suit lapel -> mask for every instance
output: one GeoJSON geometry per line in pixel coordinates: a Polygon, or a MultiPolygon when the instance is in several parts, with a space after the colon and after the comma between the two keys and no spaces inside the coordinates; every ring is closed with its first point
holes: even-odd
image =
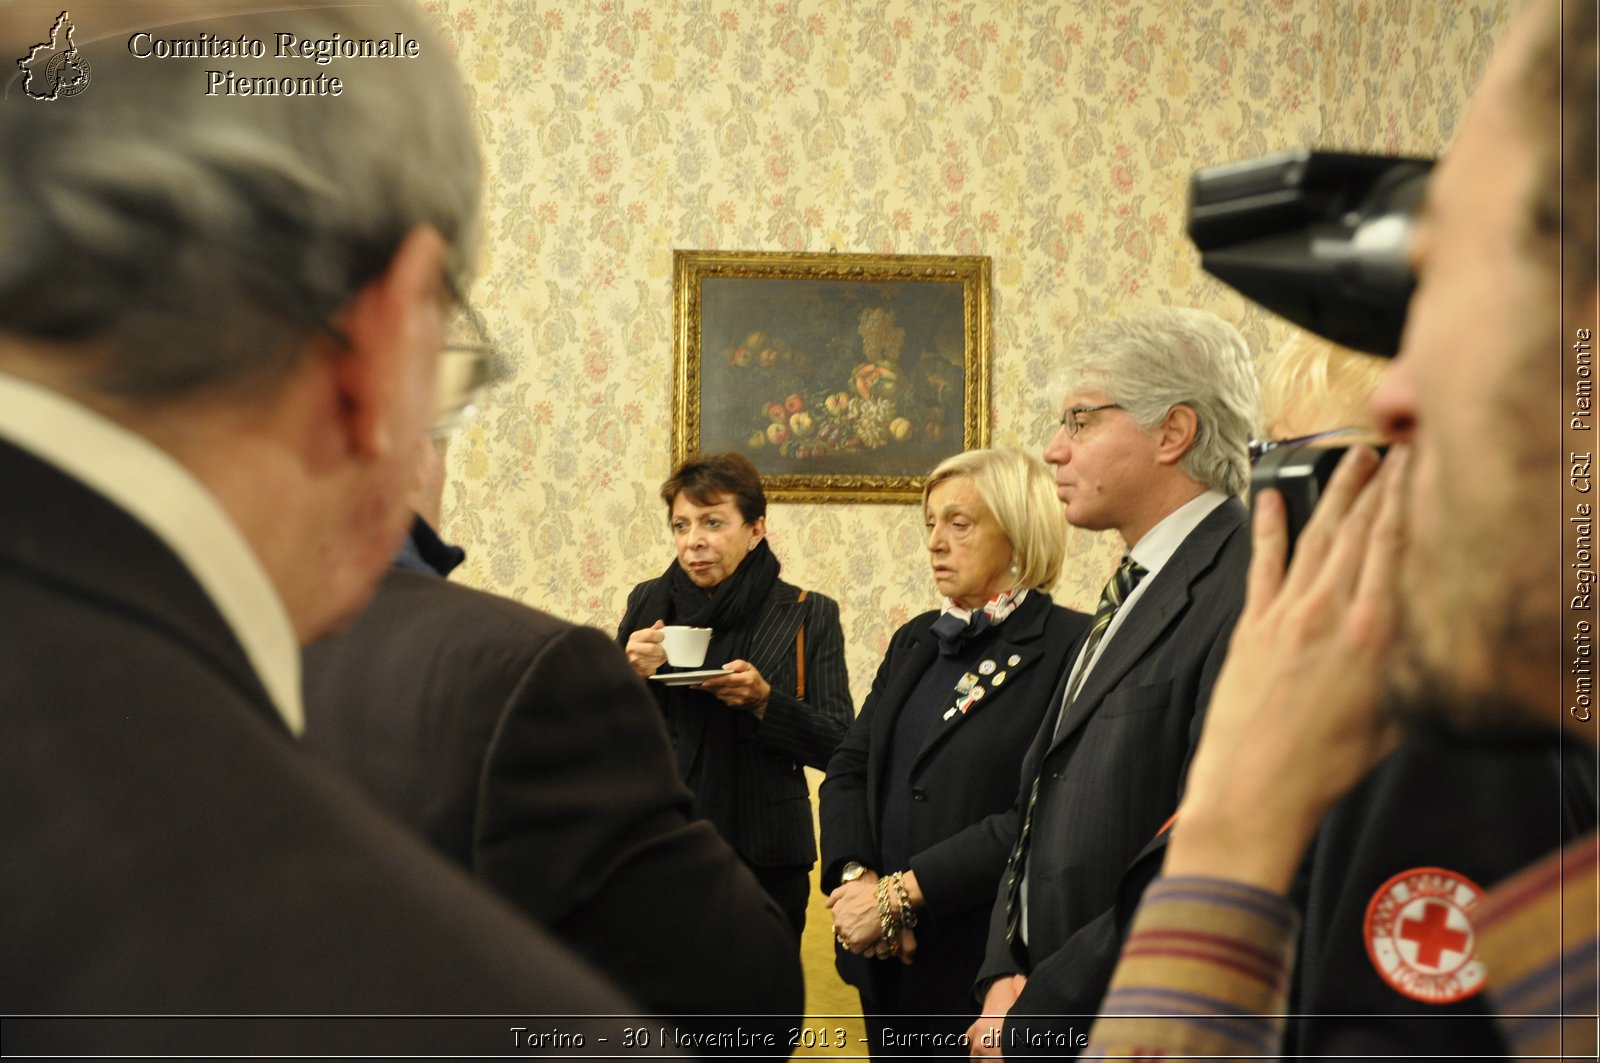
{"type": "Polygon", "coordinates": [[[289,731],[235,634],[205,591],[177,555],[142,523],[101,494],[22,449],[0,440],[0,483],[7,484],[8,502],[27,512],[27,519],[0,521],[0,554],[89,600],[132,613],[205,658],[286,737],[289,731]]]}
{"type": "Polygon", "coordinates": [[[775,677],[783,677],[789,684],[785,691],[793,694],[794,668],[794,649],[797,631],[803,614],[798,602],[798,588],[780,581],[774,587],[772,594],[757,615],[748,651],[748,658],[771,683],[775,677]]]}
{"type": "MultiPolygon", "coordinates": [[[[1027,603],[997,629],[994,642],[969,673],[977,678],[971,693],[983,692],[967,702],[964,712],[959,706],[967,699],[959,697],[945,712],[913,762],[912,769],[913,778],[924,760],[956,731],[979,713],[991,711],[1007,692],[1016,689],[1018,677],[1038,662],[1045,652],[1039,643],[1049,611],[1050,602],[1042,595],[1030,595],[1027,603]],[[992,662],[993,667],[986,671],[984,662],[992,662]],[[1033,605],[1036,598],[1042,605],[1033,605]]],[[[933,643],[933,638],[924,635],[928,642],[933,643]]]]}
{"type": "Polygon", "coordinates": [[[871,745],[872,754],[868,758],[867,793],[874,796],[867,803],[870,829],[875,840],[879,837],[882,783],[894,727],[912,692],[937,654],[937,642],[928,629],[935,617],[931,616],[906,649],[903,663],[897,666],[894,676],[879,699],[872,724],[871,745]]]}
{"type": "Polygon", "coordinates": [[[1155,641],[1191,606],[1191,589],[1198,578],[1215,563],[1217,555],[1228,536],[1246,518],[1243,504],[1231,497],[1211,512],[1184,541],[1131,607],[1132,611],[1109,639],[1072,705],[1068,707],[1049,747],[1052,752],[1086,722],[1110,691],[1142,660],[1155,641]]]}
{"type": "Polygon", "coordinates": [[[1052,746],[1059,744],[1086,721],[1102,700],[1143,656],[1160,635],[1188,606],[1190,581],[1186,566],[1175,556],[1162,570],[1133,607],[1133,611],[1113,634],[1062,720],[1052,746]]]}
{"type": "Polygon", "coordinates": [[[904,664],[896,669],[896,673],[880,700],[880,710],[873,721],[873,740],[878,748],[885,748],[900,714],[913,691],[927,668],[937,656],[937,641],[925,627],[905,651],[904,664]]]}

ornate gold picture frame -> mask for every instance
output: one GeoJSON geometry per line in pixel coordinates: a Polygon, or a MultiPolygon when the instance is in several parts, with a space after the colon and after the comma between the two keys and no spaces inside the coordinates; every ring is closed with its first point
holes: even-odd
{"type": "Polygon", "coordinates": [[[760,471],[769,500],[784,502],[900,502],[920,500],[923,478],[940,461],[958,451],[989,445],[991,260],[977,256],[903,256],[685,251],[674,252],[675,377],[672,449],[674,465],[694,453],[734,450],[748,456],[760,471]]]}

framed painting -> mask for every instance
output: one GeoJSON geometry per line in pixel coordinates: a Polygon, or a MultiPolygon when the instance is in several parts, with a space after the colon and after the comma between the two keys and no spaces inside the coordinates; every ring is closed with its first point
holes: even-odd
{"type": "Polygon", "coordinates": [[[674,464],[697,452],[740,451],[757,466],[769,499],[782,502],[900,502],[920,500],[923,478],[940,460],[966,449],[989,445],[990,259],[980,257],[678,251],[674,253],[675,374],[672,443],[674,464]]]}

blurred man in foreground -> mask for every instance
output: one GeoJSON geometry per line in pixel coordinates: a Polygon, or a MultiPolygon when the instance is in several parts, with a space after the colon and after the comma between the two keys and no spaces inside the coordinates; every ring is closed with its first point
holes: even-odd
{"type": "MultiPolygon", "coordinates": [[[[8,852],[0,883],[0,998],[13,1014],[607,1013],[632,1009],[623,996],[300,753],[299,643],[335,629],[361,608],[401,539],[416,443],[433,415],[444,318],[468,281],[481,179],[468,113],[448,58],[408,4],[258,9],[246,3],[184,1],[79,9],[82,25],[56,7],[12,5],[0,25],[0,55],[24,57],[0,104],[0,207],[8,248],[0,268],[0,696],[0,827],[8,852]],[[342,62],[339,100],[287,95],[306,62],[273,57],[278,32],[305,39],[410,40],[416,57],[342,62]],[[135,29],[153,40],[265,41],[266,59],[139,59],[129,46],[135,29]],[[281,88],[275,96],[208,95],[204,65],[226,66],[281,88]]],[[[8,1051],[131,1051],[138,1041],[98,1039],[90,1022],[7,1027],[8,1051]]],[[[362,1050],[426,1049],[416,1026],[393,1024],[370,1031],[362,1050]]],[[[330,1047],[316,1030],[284,1027],[252,1048],[271,1053],[330,1047]]],[[[210,1026],[218,1041],[182,1049],[237,1047],[231,1030],[210,1026]]]]}
{"type": "MultiPolygon", "coordinates": [[[[1435,173],[1411,252],[1419,276],[1400,357],[1373,402],[1375,416],[1394,445],[1380,472],[1372,451],[1355,450],[1335,476],[1286,573],[1283,506],[1271,493],[1259,502],[1249,595],[1216,693],[1160,880],[1147,893],[1091,1040],[1090,1055],[1176,1056],[1276,1053],[1298,915],[1283,896],[1322,813],[1393,747],[1399,725],[1415,724],[1513,736],[1565,726],[1572,740],[1596,742],[1593,714],[1565,697],[1563,642],[1593,627],[1594,608],[1564,594],[1558,576],[1574,558],[1567,522],[1593,520],[1584,497],[1562,500],[1570,466],[1561,427],[1575,422],[1568,369],[1590,349],[1596,324],[1596,8],[1591,1],[1534,0],[1512,25],[1471,106],[1456,145],[1435,173]]],[[[1592,832],[1490,894],[1474,918],[1486,980],[1514,1055],[1595,1055],[1597,841],[1592,832]]],[[[1445,898],[1421,894],[1414,917],[1430,949],[1454,941],[1445,898]]]]}
{"type": "MultiPolygon", "coordinates": [[[[419,832],[450,859],[502,894],[647,1006],[664,1017],[719,1015],[768,1016],[786,1031],[804,1010],[802,977],[795,939],[786,917],[708,820],[692,818],[692,795],[679,779],[666,729],[652,698],[609,635],[444,579],[465,554],[436,536],[443,482],[442,441],[428,440],[424,452],[411,535],[369,606],[347,631],[305,650],[306,749],[350,776],[387,811],[419,832]]],[[[715,1029],[722,1023],[699,1019],[694,1029],[715,1029]]]]}

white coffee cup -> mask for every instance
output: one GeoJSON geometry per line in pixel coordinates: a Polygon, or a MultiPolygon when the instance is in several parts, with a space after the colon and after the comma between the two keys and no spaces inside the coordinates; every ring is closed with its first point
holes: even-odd
{"type": "Polygon", "coordinates": [[[711,627],[666,626],[661,629],[663,645],[669,664],[676,667],[698,668],[703,665],[712,633],[711,627]]]}

